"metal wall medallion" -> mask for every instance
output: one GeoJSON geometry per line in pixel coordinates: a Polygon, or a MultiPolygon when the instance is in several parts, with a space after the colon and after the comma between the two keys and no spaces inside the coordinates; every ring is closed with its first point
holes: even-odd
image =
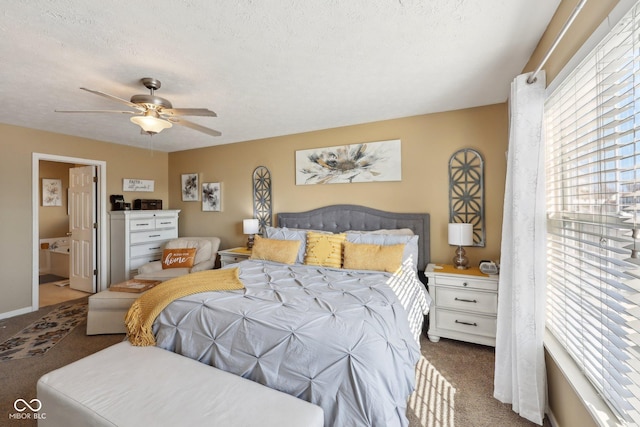
{"type": "Polygon", "coordinates": [[[265,166],[258,166],[253,173],[253,192],[254,218],[259,219],[259,233],[263,235],[266,227],[272,225],[272,204],[271,187],[272,183],[270,171],[265,166]]]}
{"type": "Polygon", "coordinates": [[[484,162],[480,153],[472,149],[466,148],[455,152],[451,157],[449,163],[449,190],[450,222],[473,223],[474,239],[474,246],[485,247],[484,192],[484,162]]]}

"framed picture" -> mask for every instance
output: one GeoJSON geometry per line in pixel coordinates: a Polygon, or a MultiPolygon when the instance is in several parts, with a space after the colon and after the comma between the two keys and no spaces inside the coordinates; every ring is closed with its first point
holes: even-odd
{"type": "Polygon", "coordinates": [[[62,206],[62,179],[42,179],[42,206],[62,206]]]}
{"type": "Polygon", "coordinates": [[[327,184],[342,183],[388,181],[401,181],[401,140],[396,140],[363,143],[296,151],[296,185],[327,184]]]}
{"type": "Polygon", "coordinates": [[[197,173],[191,173],[187,174],[181,174],[181,183],[182,201],[198,201],[199,188],[198,175],[197,173]]]}
{"type": "Polygon", "coordinates": [[[217,212],[221,211],[221,183],[202,183],[202,211],[208,211],[217,212]]]}
{"type": "Polygon", "coordinates": [[[140,192],[154,192],[154,180],[130,179],[125,178],[123,181],[123,191],[140,192]]]}

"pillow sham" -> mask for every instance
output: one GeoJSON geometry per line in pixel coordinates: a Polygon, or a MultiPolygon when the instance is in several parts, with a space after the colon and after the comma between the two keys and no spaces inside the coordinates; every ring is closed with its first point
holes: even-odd
{"type": "Polygon", "coordinates": [[[306,236],[307,230],[291,229],[284,227],[279,228],[268,226],[265,229],[266,238],[284,240],[299,241],[300,243],[299,248],[295,262],[301,264],[304,262],[304,257],[306,245],[306,236]]]}
{"type": "Polygon", "coordinates": [[[307,232],[305,257],[304,264],[338,268],[342,266],[342,245],[346,238],[346,234],[342,233],[338,234],[333,234],[309,231],[307,232]]]}
{"type": "Polygon", "coordinates": [[[353,243],[364,244],[387,245],[405,244],[402,261],[404,261],[410,258],[415,271],[417,271],[417,267],[419,251],[418,242],[419,236],[417,235],[380,234],[363,232],[347,232],[346,240],[353,243]]]}
{"type": "Polygon", "coordinates": [[[347,269],[368,270],[383,271],[392,273],[398,270],[402,262],[403,254],[405,248],[405,244],[388,245],[364,244],[356,244],[345,240],[344,245],[343,268],[347,269]]]}
{"type": "Polygon", "coordinates": [[[195,256],[196,252],[196,248],[180,248],[178,249],[164,249],[162,259],[161,261],[162,269],[177,268],[191,268],[194,264],[195,256]]]}
{"type": "Polygon", "coordinates": [[[287,264],[294,264],[296,260],[300,244],[300,242],[295,240],[283,240],[264,238],[258,235],[255,235],[254,245],[252,249],[252,254],[248,259],[272,261],[287,264]]]}

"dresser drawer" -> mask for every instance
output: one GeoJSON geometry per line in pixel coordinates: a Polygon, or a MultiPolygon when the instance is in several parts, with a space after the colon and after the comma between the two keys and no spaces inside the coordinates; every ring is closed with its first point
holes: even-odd
{"type": "Polygon", "coordinates": [[[129,227],[132,232],[148,230],[152,230],[156,228],[155,221],[157,220],[152,216],[147,217],[139,218],[132,219],[129,223],[129,227]]]}
{"type": "Polygon", "coordinates": [[[443,309],[438,309],[436,316],[436,328],[460,332],[467,334],[481,335],[495,338],[496,332],[496,318],[487,316],[473,314],[447,310],[443,309]]]}
{"type": "Polygon", "coordinates": [[[137,271],[141,266],[150,262],[156,261],[160,261],[163,255],[160,254],[154,254],[136,258],[131,258],[129,266],[131,271],[137,271]]]}
{"type": "Polygon", "coordinates": [[[440,285],[464,288],[487,290],[488,291],[497,291],[498,286],[497,281],[493,280],[489,280],[475,279],[470,276],[460,277],[438,276],[436,279],[436,284],[440,285]]]}
{"type": "Polygon", "coordinates": [[[142,256],[156,255],[160,257],[162,253],[162,247],[164,242],[160,241],[155,241],[157,242],[153,242],[139,245],[131,246],[130,251],[130,257],[134,258],[142,256]]]}
{"type": "Polygon", "coordinates": [[[466,311],[483,313],[493,315],[497,313],[497,293],[489,293],[463,289],[441,287],[437,289],[435,299],[436,305],[440,308],[451,308],[466,311]]]}
{"type": "Polygon", "coordinates": [[[155,227],[156,229],[167,228],[177,228],[177,222],[178,222],[177,218],[163,217],[158,217],[160,218],[155,218],[155,227]]]}
{"type": "Polygon", "coordinates": [[[177,237],[177,229],[166,229],[164,230],[156,230],[145,232],[139,232],[131,233],[130,238],[130,242],[133,246],[135,244],[151,242],[161,240],[168,240],[177,237]]]}

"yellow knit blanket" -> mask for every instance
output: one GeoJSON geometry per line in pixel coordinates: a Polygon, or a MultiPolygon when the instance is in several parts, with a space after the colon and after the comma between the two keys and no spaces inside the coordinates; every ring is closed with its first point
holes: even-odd
{"type": "Polygon", "coordinates": [[[157,344],[152,331],[152,325],[156,318],[165,307],[176,299],[197,293],[211,291],[244,289],[244,286],[238,277],[238,268],[209,270],[189,274],[166,281],[147,291],[134,301],[125,318],[125,322],[128,332],[128,336],[131,343],[136,346],[148,346],[157,344]]]}

